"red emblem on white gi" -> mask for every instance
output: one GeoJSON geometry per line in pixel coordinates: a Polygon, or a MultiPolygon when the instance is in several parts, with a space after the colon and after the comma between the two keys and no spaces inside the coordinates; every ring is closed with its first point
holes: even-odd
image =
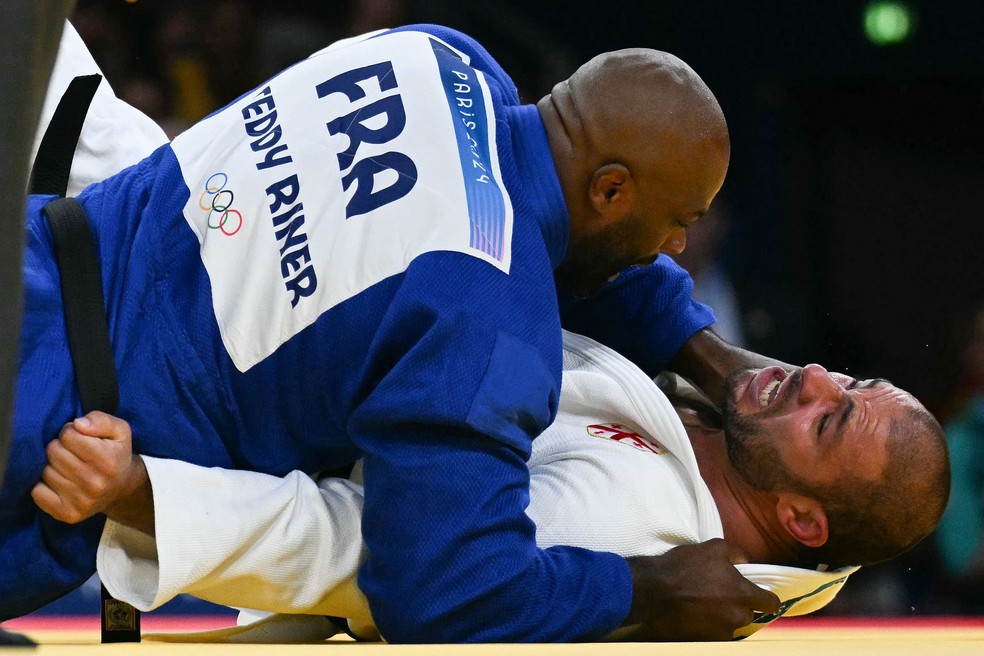
{"type": "Polygon", "coordinates": [[[587,426],[587,431],[591,436],[607,439],[632,446],[638,449],[659,455],[668,453],[667,449],[651,438],[642,435],[620,423],[601,423],[587,426]]]}

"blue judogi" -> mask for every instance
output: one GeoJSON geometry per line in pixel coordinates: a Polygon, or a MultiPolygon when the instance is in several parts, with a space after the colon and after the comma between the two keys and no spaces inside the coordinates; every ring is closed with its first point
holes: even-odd
{"type": "MultiPolygon", "coordinates": [[[[527,515],[529,444],[555,416],[561,380],[561,314],[551,272],[564,258],[568,237],[567,214],[541,120],[534,106],[522,106],[512,82],[482,47],[465,35],[437,26],[413,26],[335,45],[296,65],[195,126],[136,166],[89,188],[79,197],[89,214],[103,267],[106,308],[120,382],[119,415],[132,424],[136,452],[212,466],[242,468],[280,475],[293,469],[320,472],[364,458],[366,490],[363,530],[370,556],[359,577],[383,636],[392,641],[565,641],[602,636],[620,624],[630,608],[632,584],[627,563],[618,556],[569,547],[538,550],[527,515]]],[[[11,460],[0,503],[0,619],[26,613],[77,586],[92,572],[101,519],[70,527],[43,515],[28,497],[45,464],[44,446],[80,409],[68,350],[50,235],[39,211],[48,198],[35,197],[28,204],[25,267],[26,300],[11,460]]],[[[626,354],[651,373],[661,368],[690,335],[714,321],[708,309],[691,300],[688,275],[663,256],[651,267],[626,272],[596,300],[565,303],[564,320],[626,354]]]]}

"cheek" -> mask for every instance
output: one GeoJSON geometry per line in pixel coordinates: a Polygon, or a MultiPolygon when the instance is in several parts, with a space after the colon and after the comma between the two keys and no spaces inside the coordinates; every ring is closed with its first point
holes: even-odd
{"type": "Polygon", "coordinates": [[[640,230],[641,241],[644,241],[651,245],[662,246],[672,234],[672,225],[662,220],[650,223],[644,230],[640,230]]]}
{"type": "Polygon", "coordinates": [[[842,471],[848,469],[845,463],[850,463],[850,471],[863,480],[876,481],[882,479],[889,463],[888,451],[884,447],[870,442],[862,448],[854,449],[854,453],[842,454],[837,460],[842,463],[841,467],[842,471]]]}
{"type": "Polygon", "coordinates": [[[801,471],[815,461],[816,452],[818,447],[816,437],[804,420],[798,417],[783,416],[772,418],[762,418],[758,426],[758,433],[771,443],[776,454],[784,463],[801,471]]]}

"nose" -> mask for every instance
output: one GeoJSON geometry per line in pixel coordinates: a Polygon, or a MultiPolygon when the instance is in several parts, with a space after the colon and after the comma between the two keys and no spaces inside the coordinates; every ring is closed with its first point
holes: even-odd
{"type": "Polygon", "coordinates": [[[679,255],[685,250],[686,244],[686,229],[679,227],[672,231],[664,242],[660,250],[665,253],[672,255],[679,255]]]}
{"type": "Polygon", "coordinates": [[[820,400],[839,400],[844,392],[842,387],[829,373],[824,367],[818,364],[807,364],[802,371],[802,386],[800,394],[800,402],[805,403],[820,400]]]}

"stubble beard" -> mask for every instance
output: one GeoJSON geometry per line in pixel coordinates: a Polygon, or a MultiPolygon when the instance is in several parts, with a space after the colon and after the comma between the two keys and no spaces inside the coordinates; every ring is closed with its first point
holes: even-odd
{"type": "Polygon", "coordinates": [[[728,457],[732,465],[745,481],[757,489],[768,492],[773,492],[789,482],[790,477],[779,456],[774,444],[764,433],[756,418],[741,415],[732,391],[741,372],[736,372],[727,379],[725,385],[726,393],[722,421],[728,457]]]}
{"type": "Polygon", "coordinates": [[[557,286],[561,291],[582,299],[588,299],[596,297],[608,282],[610,278],[628,266],[624,252],[625,246],[623,237],[618,230],[613,229],[589,238],[571,242],[564,260],[557,268],[554,273],[557,286]]]}

